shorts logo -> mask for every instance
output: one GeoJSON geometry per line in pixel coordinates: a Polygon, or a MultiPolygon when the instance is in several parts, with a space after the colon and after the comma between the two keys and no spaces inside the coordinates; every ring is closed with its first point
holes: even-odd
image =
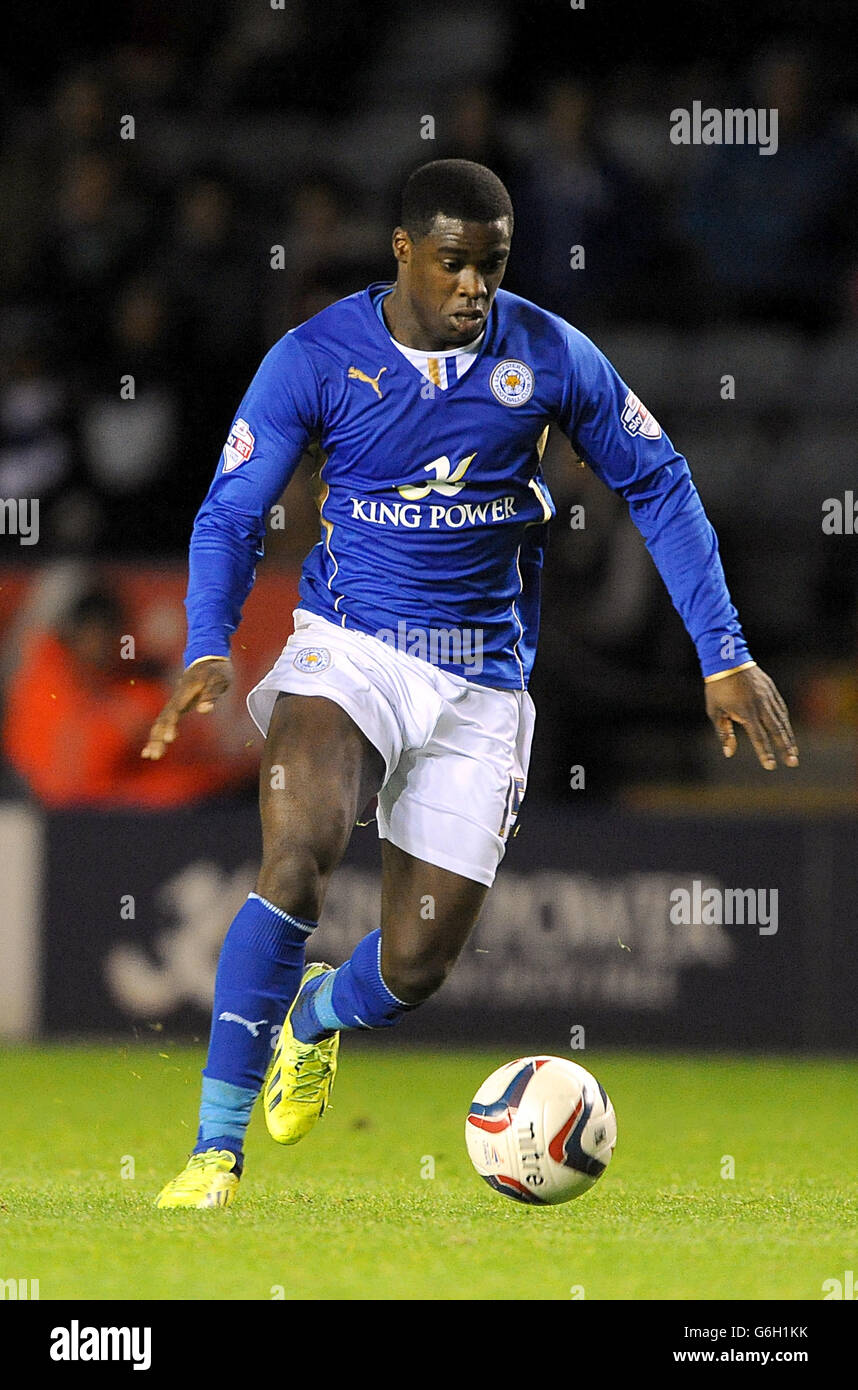
{"type": "Polygon", "coordinates": [[[621,418],[623,427],[627,433],[634,437],[639,435],[648,439],[657,439],[661,437],[662,433],[661,427],[640,400],[633,392],[629,391],[626,397],[625,404],[621,418]]]}
{"type": "Polygon", "coordinates": [[[526,364],[519,360],[508,359],[495,366],[490,377],[490,384],[492,392],[501,403],[511,407],[517,407],[527,402],[533,394],[534,384],[534,374],[526,364]]]}
{"type": "Polygon", "coordinates": [[[306,672],[321,672],[328,668],[332,662],[329,650],[322,648],[311,647],[302,649],[294,658],[293,665],[296,669],[306,672]]]}
{"type": "Polygon", "coordinates": [[[246,421],[240,418],[235,420],[223,451],[224,457],[223,474],[232,471],[250,458],[255,444],[255,437],[246,421]]]}

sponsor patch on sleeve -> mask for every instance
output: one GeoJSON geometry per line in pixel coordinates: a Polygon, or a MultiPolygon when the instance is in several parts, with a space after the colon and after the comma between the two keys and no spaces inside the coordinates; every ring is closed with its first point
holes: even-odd
{"type": "Polygon", "coordinates": [[[633,437],[641,436],[648,439],[659,439],[663,433],[657,421],[634,393],[630,390],[626,397],[621,419],[623,428],[633,437]]]}
{"type": "Polygon", "coordinates": [[[250,458],[255,444],[255,437],[246,421],[238,417],[234,422],[223,451],[224,461],[222,472],[227,473],[232,471],[250,458]]]}

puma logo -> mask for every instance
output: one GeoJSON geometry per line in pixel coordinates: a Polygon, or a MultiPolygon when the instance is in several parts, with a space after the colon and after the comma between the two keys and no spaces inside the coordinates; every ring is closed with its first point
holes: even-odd
{"type": "Polygon", "coordinates": [[[255,1038],[259,1036],[259,1026],[267,1022],[267,1018],[253,1022],[245,1019],[237,1014],[230,1012],[224,1012],[219,1015],[219,1021],[230,1021],[235,1022],[247,1028],[251,1035],[255,1038]]]}
{"type": "Polygon", "coordinates": [[[361,381],[372,386],[379,399],[382,399],[382,393],[378,384],[379,379],[382,373],[386,371],[388,367],[382,367],[375,378],[370,377],[361,370],[351,365],[348,369],[348,378],[361,381]]]}

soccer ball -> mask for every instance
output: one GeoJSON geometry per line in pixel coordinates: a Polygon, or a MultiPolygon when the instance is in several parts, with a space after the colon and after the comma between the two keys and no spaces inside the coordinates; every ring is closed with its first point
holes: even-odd
{"type": "Polygon", "coordinates": [[[568,1060],[551,1056],[536,1056],[518,1059],[499,1068],[484,1081],[472,1101],[465,1125],[467,1152],[477,1172],[495,1190],[519,1202],[535,1205],[556,1205],[585,1193],[605,1171],[616,1143],[617,1129],[613,1107],[603,1087],[586,1069],[568,1060]]]}

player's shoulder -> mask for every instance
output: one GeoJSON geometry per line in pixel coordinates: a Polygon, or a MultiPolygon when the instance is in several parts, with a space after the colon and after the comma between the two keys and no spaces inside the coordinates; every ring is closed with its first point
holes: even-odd
{"type": "Polygon", "coordinates": [[[375,287],[371,286],[333,302],[294,328],[285,336],[305,351],[311,353],[316,349],[329,350],[339,342],[352,342],[371,327],[371,320],[367,316],[375,313],[370,294],[375,287]]]}
{"type": "Polygon", "coordinates": [[[367,306],[370,302],[368,290],[363,290],[330,304],[311,317],[288,331],[268,348],[260,367],[259,381],[278,384],[289,382],[294,387],[302,384],[309,390],[316,390],[327,374],[331,359],[338,360],[344,352],[348,352],[367,328],[366,319],[367,306]]]}
{"type": "Polygon", "coordinates": [[[500,289],[494,297],[498,315],[498,331],[499,347],[503,342],[512,347],[516,339],[522,339],[535,350],[549,356],[558,352],[571,355],[572,359],[585,356],[595,351],[595,344],[581,331],[559,315],[516,294],[500,289]]]}

